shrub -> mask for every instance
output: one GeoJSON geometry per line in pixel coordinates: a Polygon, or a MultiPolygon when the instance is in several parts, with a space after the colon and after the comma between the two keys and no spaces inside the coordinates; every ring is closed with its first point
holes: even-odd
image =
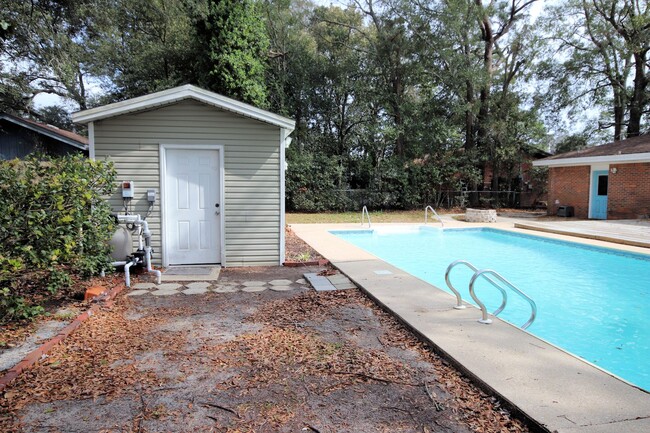
{"type": "Polygon", "coordinates": [[[42,155],[34,155],[25,160],[0,161],[0,259],[0,322],[28,317],[41,312],[36,305],[41,301],[63,289],[69,287],[75,279],[89,277],[109,268],[110,258],[110,248],[107,243],[115,229],[109,205],[102,199],[102,195],[109,194],[116,174],[111,163],[89,160],[79,155],[54,158],[42,155]]]}

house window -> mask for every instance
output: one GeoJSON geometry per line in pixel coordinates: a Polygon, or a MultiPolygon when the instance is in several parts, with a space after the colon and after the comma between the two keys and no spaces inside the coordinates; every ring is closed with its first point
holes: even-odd
{"type": "Polygon", "coordinates": [[[597,195],[600,196],[607,196],[608,182],[608,177],[609,176],[606,175],[602,176],[598,176],[598,186],[597,195]]]}

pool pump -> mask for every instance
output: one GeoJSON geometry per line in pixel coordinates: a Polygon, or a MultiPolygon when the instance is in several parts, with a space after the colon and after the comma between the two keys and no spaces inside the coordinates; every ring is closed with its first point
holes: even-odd
{"type": "Polygon", "coordinates": [[[156,275],[158,285],[161,281],[161,271],[152,269],[151,260],[153,250],[151,246],[151,233],[147,221],[138,214],[124,214],[126,215],[115,214],[116,221],[119,225],[110,242],[113,250],[112,254],[113,260],[112,265],[116,267],[124,267],[125,281],[126,287],[130,287],[130,269],[132,266],[145,267],[147,271],[156,275]],[[133,252],[133,244],[132,233],[138,235],[138,249],[133,252]]]}

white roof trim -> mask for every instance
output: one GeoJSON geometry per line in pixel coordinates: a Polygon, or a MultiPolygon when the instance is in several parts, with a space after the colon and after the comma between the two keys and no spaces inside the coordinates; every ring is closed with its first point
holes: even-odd
{"type": "Polygon", "coordinates": [[[174,88],[91,109],[73,113],[72,120],[77,123],[86,123],[133,112],[147,110],[157,106],[171,104],[186,99],[192,99],[266,123],[288,130],[288,134],[295,129],[295,121],[291,119],[258,108],[192,85],[186,85],[174,88]]]}
{"type": "Polygon", "coordinates": [[[650,162],[650,153],[634,153],[630,154],[610,155],[590,157],[583,157],[565,158],[550,160],[541,160],[533,161],[533,166],[546,166],[550,167],[588,165],[599,163],[637,163],[650,162]]]}

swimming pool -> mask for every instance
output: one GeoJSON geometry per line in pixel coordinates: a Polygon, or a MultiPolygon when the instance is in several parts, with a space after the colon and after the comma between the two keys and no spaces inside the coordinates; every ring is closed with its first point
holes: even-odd
{"type": "MultiPolygon", "coordinates": [[[[528,331],[603,368],[644,389],[650,390],[650,313],[650,255],[637,254],[488,228],[474,229],[444,229],[423,227],[397,230],[386,229],[330,232],[413,275],[449,292],[444,280],[445,270],[450,263],[458,259],[468,260],[480,269],[489,268],[498,272],[534,299],[538,307],[538,317],[528,331]]],[[[510,291],[508,298],[508,307],[498,316],[520,327],[530,316],[530,306],[510,291]]],[[[501,298],[499,292],[484,281],[478,280],[476,292],[491,312],[500,305],[501,298]]],[[[460,292],[464,300],[472,300],[467,289],[472,273],[468,268],[456,267],[451,273],[451,281],[460,292]]],[[[451,297],[450,308],[455,302],[451,297]]]]}

